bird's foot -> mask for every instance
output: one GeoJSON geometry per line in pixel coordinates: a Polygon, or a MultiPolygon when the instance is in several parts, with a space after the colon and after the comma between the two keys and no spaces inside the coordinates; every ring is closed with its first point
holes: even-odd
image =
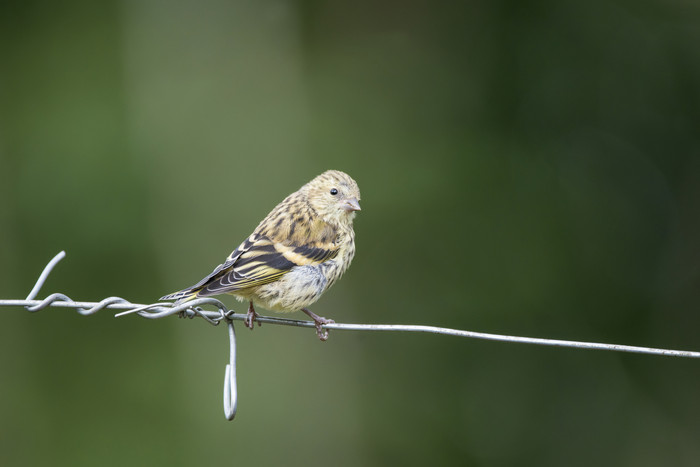
{"type": "Polygon", "coordinates": [[[319,316],[304,307],[303,309],[301,310],[314,320],[315,325],[316,329],[317,335],[321,341],[326,341],[329,336],[329,330],[323,329],[321,325],[335,323],[335,321],[331,319],[327,319],[319,316]]]}
{"type": "Polygon", "coordinates": [[[197,316],[199,312],[203,311],[201,307],[189,307],[191,308],[186,308],[178,312],[177,315],[178,317],[183,319],[186,318],[192,319],[196,316],[197,316]]]}
{"type": "Polygon", "coordinates": [[[259,316],[253,306],[253,302],[250,302],[246,317],[244,321],[245,326],[252,330],[254,327],[254,323],[257,321],[259,327],[262,324],[257,319],[259,316]]]}

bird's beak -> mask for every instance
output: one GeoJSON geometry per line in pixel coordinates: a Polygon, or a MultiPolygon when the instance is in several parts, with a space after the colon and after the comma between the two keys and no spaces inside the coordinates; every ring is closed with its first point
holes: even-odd
{"type": "Polygon", "coordinates": [[[346,211],[350,212],[355,211],[360,211],[361,209],[358,199],[354,197],[353,197],[346,200],[344,205],[343,207],[346,211]]]}

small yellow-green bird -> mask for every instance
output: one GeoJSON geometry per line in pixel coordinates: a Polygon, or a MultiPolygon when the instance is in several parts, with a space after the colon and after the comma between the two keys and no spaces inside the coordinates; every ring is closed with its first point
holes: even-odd
{"type": "Polygon", "coordinates": [[[356,211],[360,211],[360,192],[357,183],[346,173],[331,169],[318,176],[287,197],[266,216],[249,237],[230,254],[224,263],[216,267],[213,272],[194,285],[178,292],[164,296],[161,300],[175,300],[180,303],[196,298],[230,293],[240,300],[250,302],[245,323],[251,330],[257,315],[254,305],[258,305],[273,311],[288,312],[301,310],[314,320],[319,338],[326,341],[328,334],[321,326],[335,321],[318,316],[307,309],[347,271],[355,253],[353,222],[356,211]]]}

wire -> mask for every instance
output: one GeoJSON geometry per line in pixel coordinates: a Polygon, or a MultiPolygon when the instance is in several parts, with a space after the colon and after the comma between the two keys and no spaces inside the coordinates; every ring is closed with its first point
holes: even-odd
{"type": "MultiPolygon", "coordinates": [[[[134,304],[120,297],[109,297],[97,302],[77,302],[62,293],[54,293],[41,300],[35,298],[56,264],[65,257],[65,252],[61,251],[47,264],[27,298],[23,300],[0,300],[0,306],[24,307],[32,313],[49,307],[75,308],[81,315],[91,315],[103,309],[123,310],[114,316],[119,317],[135,314],[148,319],[158,319],[173,315],[190,318],[201,317],[213,325],[217,325],[224,320],[228,325],[230,344],[230,357],[226,369],[224,389],[224,407],[226,419],[233,420],[237,409],[235,332],[232,321],[242,321],[246,319],[246,313],[238,314],[229,309],[219,300],[212,298],[199,298],[177,305],[170,302],[162,302],[151,304],[134,304]],[[206,310],[201,306],[213,306],[216,310],[206,310]]],[[[633,353],[686,358],[700,358],[700,352],[613,344],[513,336],[486,333],[432,326],[408,325],[329,323],[321,326],[326,329],[348,331],[415,332],[430,333],[505,342],[633,353]]],[[[315,328],[315,322],[264,316],[260,316],[255,319],[261,323],[300,327],[315,328]]]]}

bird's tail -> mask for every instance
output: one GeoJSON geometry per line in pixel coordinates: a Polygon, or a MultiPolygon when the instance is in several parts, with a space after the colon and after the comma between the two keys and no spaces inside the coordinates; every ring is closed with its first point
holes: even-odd
{"type": "Polygon", "coordinates": [[[176,300],[174,304],[179,304],[193,299],[197,297],[199,290],[194,288],[188,288],[162,297],[158,300],[164,301],[162,300],[176,300]]]}

